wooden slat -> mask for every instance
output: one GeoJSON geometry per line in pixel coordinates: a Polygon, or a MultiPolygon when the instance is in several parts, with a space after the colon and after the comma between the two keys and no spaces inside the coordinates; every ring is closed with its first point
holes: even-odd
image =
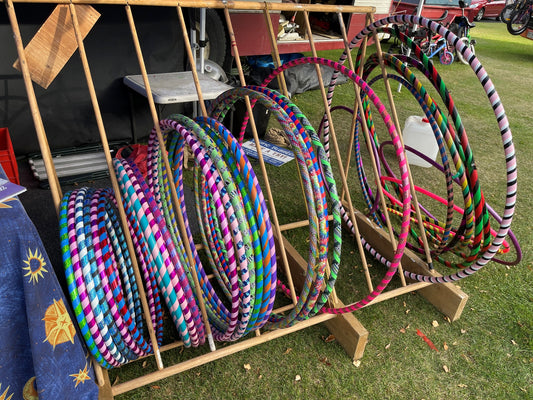
{"type": "MultiPolygon", "coordinates": [[[[350,313],[336,315],[335,318],[328,320],[325,324],[329,331],[335,336],[336,340],[344,349],[348,355],[354,360],[362,358],[366,344],[368,340],[368,330],[350,313]]],[[[289,263],[291,269],[295,287],[300,290],[304,284],[307,266],[307,262],[284,236],[283,241],[289,263]]],[[[339,299],[333,304],[328,304],[329,307],[341,308],[345,306],[339,299]]],[[[276,240],[277,244],[280,240],[276,240]]]]}
{"type": "MultiPolygon", "coordinates": [[[[443,283],[441,284],[434,284],[420,289],[417,291],[452,321],[458,320],[465,306],[469,296],[452,283],[443,283]]],[[[374,248],[387,259],[392,259],[393,254],[393,250],[386,234],[366,217],[359,212],[355,212],[361,233],[369,243],[374,248]]],[[[440,276],[435,270],[430,270],[427,264],[420,259],[417,255],[408,249],[405,249],[402,259],[402,264],[406,270],[419,274],[435,276],[440,276]]]]}
{"type": "Polygon", "coordinates": [[[174,0],[131,0],[127,1],[123,0],[14,0],[13,3],[33,3],[76,4],[123,5],[126,3],[131,6],[162,6],[175,7],[179,4],[180,7],[207,8],[216,8],[221,9],[226,8],[232,10],[262,10],[266,7],[274,11],[298,11],[321,12],[365,13],[375,13],[376,9],[374,6],[359,6],[341,5],[319,4],[278,3],[266,3],[263,1],[242,1],[200,0],[181,0],[178,2],[174,0]]]}
{"type": "MultiPolygon", "coordinates": [[[[71,18],[68,5],[58,5],[38,31],[29,43],[24,50],[30,72],[31,80],[46,89],[60,72],[78,47],[74,29],[71,18]]],[[[77,5],[76,9],[79,21],[80,31],[83,38],[88,34],[100,16],[100,15],[91,5],[77,5]]],[[[20,71],[20,63],[18,58],[12,66],[20,71]]]]}
{"type": "Polygon", "coordinates": [[[218,348],[216,351],[203,354],[192,359],[173,365],[166,367],[162,370],[149,373],[126,382],[111,386],[112,393],[115,396],[129,391],[172,376],[191,369],[258,345],[262,344],[274,339],[299,331],[335,318],[335,315],[327,314],[321,314],[286,328],[269,331],[255,337],[250,337],[245,340],[239,341],[227,346],[218,348]]]}
{"type": "Polygon", "coordinates": [[[25,56],[21,34],[15,11],[11,0],[5,0],[6,8],[13,31],[13,37],[21,63],[21,67],[22,75],[36,132],[47,174],[53,200],[57,215],[59,215],[59,207],[62,197],[62,193],[52,157],[37,100],[31,79],[27,61],[25,56]]]}

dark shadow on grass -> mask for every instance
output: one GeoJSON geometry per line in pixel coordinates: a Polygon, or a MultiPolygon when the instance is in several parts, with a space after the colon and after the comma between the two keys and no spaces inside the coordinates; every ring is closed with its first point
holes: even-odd
{"type": "Polygon", "coordinates": [[[533,41],[520,36],[514,36],[508,33],[503,23],[499,26],[495,25],[491,26],[491,31],[498,34],[503,39],[501,40],[476,35],[476,29],[474,28],[471,33],[473,38],[477,39],[476,52],[481,58],[485,54],[489,54],[495,58],[500,58],[510,63],[510,67],[515,61],[520,63],[533,61],[533,41]]]}
{"type": "MultiPolygon", "coordinates": [[[[524,47],[524,52],[520,52],[512,51],[509,47],[507,42],[503,41],[499,41],[487,39],[482,39],[485,41],[490,42],[490,53],[493,58],[500,57],[504,60],[510,64],[510,71],[512,71],[511,67],[514,62],[518,62],[522,63],[527,62],[533,62],[533,48],[528,48],[524,47]]],[[[483,49],[488,47],[484,45],[476,48],[476,52],[481,58],[483,55],[483,49]]]]}

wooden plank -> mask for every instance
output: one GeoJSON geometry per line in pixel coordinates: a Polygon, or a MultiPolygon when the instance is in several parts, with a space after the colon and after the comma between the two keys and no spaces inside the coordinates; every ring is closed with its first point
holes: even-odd
{"type": "MultiPolygon", "coordinates": [[[[352,313],[346,313],[344,314],[340,314],[334,319],[326,321],[325,324],[329,331],[334,335],[337,342],[342,346],[345,351],[354,361],[362,358],[368,339],[369,332],[352,313]]],[[[330,306],[341,308],[345,306],[340,300],[330,306]]]]}
{"type": "Polygon", "coordinates": [[[271,11],[288,11],[293,12],[298,11],[321,12],[365,13],[374,13],[377,9],[372,5],[361,6],[326,4],[302,4],[289,2],[285,2],[245,1],[195,0],[181,0],[178,2],[174,0],[130,0],[126,2],[122,0],[21,0],[14,0],[13,3],[49,3],[68,4],[72,3],[76,5],[83,4],[113,5],[148,6],[159,6],[176,7],[179,3],[180,7],[226,9],[232,10],[262,10],[267,9],[271,11]]]}
{"type": "MultiPolygon", "coordinates": [[[[368,340],[368,330],[356,319],[352,313],[345,313],[325,322],[326,326],[335,337],[337,341],[344,349],[349,356],[354,360],[362,358],[366,344],[368,340]]],[[[287,239],[283,236],[283,241],[291,270],[292,277],[296,288],[301,289],[305,279],[307,263],[287,239]]],[[[337,303],[327,305],[333,307],[342,307],[345,305],[338,299],[337,303]]]]}
{"type": "MultiPolygon", "coordinates": [[[[454,283],[444,283],[440,284],[432,284],[417,291],[452,321],[457,320],[460,316],[468,299],[468,295],[462,291],[454,283]]],[[[386,234],[363,214],[356,212],[356,218],[361,233],[370,244],[373,247],[381,254],[388,259],[392,259],[393,253],[391,245],[386,234]]],[[[436,276],[440,276],[437,272],[428,268],[427,263],[423,262],[417,255],[408,249],[405,249],[404,254],[401,261],[404,269],[415,273],[436,276]]]]}
{"type": "Polygon", "coordinates": [[[172,365],[165,367],[164,369],[146,374],[123,383],[119,383],[111,387],[113,395],[115,396],[129,391],[172,376],[191,369],[258,345],[269,342],[269,341],[307,328],[311,326],[319,324],[336,317],[330,314],[319,314],[311,318],[297,323],[286,328],[263,332],[260,336],[250,337],[246,339],[224,347],[220,347],[215,351],[200,355],[188,360],[172,365]]]}
{"type": "Polygon", "coordinates": [[[18,54],[21,60],[21,68],[24,84],[28,98],[30,109],[43,159],[47,173],[48,179],[53,200],[57,215],[59,215],[59,208],[62,197],[62,193],[57,175],[55,169],[52,157],[37,100],[31,79],[27,62],[24,51],[20,29],[12,1],[7,0],[6,4],[6,8],[13,32],[13,36],[18,54]]]}
{"type": "MultiPolygon", "coordinates": [[[[96,364],[95,369],[96,371],[99,367],[102,371],[103,377],[103,384],[99,386],[99,393],[98,400],[113,400],[114,397],[109,378],[108,371],[102,368],[98,365],[97,366],[96,364]]],[[[93,362],[96,363],[95,359],[93,362]]]]}
{"type": "MultiPolygon", "coordinates": [[[[46,89],[52,82],[59,73],[78,47],[74,29],[68,5],[58,5],[38,31],[26,47],[24,51],[29,69],[32,81],[46,89]]],[[[81,33],[83,38],[88,34],[100,16],[100,15],[94,8],[89,5],[77,5],[76,8],[81,33]]],[[[12,66],[19,70],[21,69],[19,60],[18,58],[12,66]]]]}

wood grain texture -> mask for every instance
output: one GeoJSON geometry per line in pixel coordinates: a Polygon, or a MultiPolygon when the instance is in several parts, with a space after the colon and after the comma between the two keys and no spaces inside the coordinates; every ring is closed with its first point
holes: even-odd
{"type": "MultiPolygon", "coordinates": [[[[28,44],[24,50],[28,67],[32,81],[46,89],[60,72],[71,57],[78,47],[70,13],[68,5],[58,5],[28,44]]],[[[101,15],[91,5],[77,5],[76,9],[81,33],[84,39],[101,15]]],[[[14,68],[21,70],[19,58],[13,65],[14,68]]]]}

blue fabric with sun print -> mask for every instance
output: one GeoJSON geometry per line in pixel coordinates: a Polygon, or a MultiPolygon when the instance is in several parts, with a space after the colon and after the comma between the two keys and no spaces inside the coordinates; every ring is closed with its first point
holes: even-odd
{"type": "MultiPolygon", "coordinates": [[[[48,400],[69,399],[98,399],[98,387],[95,382],[91,361],[76,331],[70,310],[36,229],[18,199],[12,198],[0,204],[0,307],[0,399],[48,400]]],[[[3,172],[0,167],[0,177],[3,172]]]]}

